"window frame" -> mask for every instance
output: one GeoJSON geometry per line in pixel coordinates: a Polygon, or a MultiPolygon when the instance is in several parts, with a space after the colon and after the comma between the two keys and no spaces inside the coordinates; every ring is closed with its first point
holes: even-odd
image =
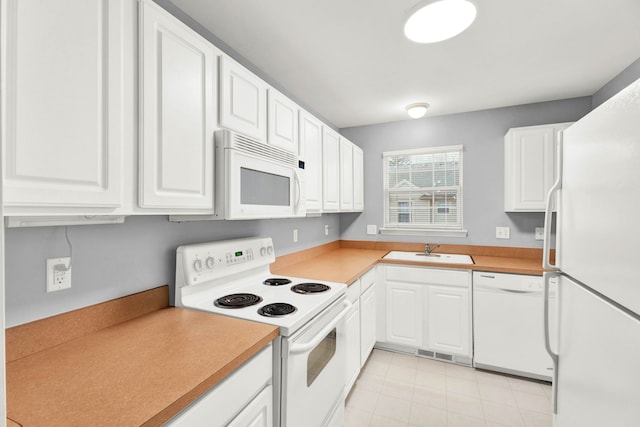
{"type": "MultiPolygon", "coordinates": [[[[466,237],[468,231],[464,229],[463,212],[463,191],[464,187],[463,180],[463,157],[464,149],[463,145],[450,145],[448,146],[427,147],[416,149],[386,151],[382,153],[383,189],[383,227],[379,229],[381,234],[412,235],[455,237],[466,237]],[[428,187],[434,191],[456,191],[457,220],[455,224],[420,224],[396,222],[390,222],[390,196],[388,164],[389,157],[398,156],[409,156],[441,154],[459,152],[459,163],[458,167],[459,181],[456,186],[428,187]]],[[[435,210],[443,208],[435,205],[431,207],[435,215],[435,210]]],[[[404,207],[410,211],[409,216],[414,212],[411,207],[404,207]]]]}

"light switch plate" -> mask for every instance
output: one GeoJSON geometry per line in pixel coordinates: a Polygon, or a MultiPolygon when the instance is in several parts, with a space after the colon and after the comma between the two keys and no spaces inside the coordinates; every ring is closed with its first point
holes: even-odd
{"type": "Polygon", "coordinates": [[[544,240],[544,227],[535,227],[535,240],[544,240]]]}
{"type": "Polygon", "coordinates": [[[499,239],[509,239],[510,237],[510,228],[508,227],[496,227],[496,238],[499,239]]]}

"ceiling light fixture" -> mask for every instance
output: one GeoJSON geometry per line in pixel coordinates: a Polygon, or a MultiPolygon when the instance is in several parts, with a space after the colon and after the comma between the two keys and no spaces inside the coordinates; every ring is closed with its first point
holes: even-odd
{"type": "Polygon", "coordinates": [[[420,118],[424,116],[430,104],[426,103],[415,103],[408,105],[405,107],[409,116],[412,118],[420,118]]]}
{"type": "Polygon", "coordinates": [[[476,15],[476,7],[470,0],[430,0],[428,1],[419,3],[413,10],[413,12],[406,22],[404,28],[404,32],[407,38],[418,43],[432,43],[442,41],[453,37],[459,34],[469,27],[475,19],[476,15]]]}

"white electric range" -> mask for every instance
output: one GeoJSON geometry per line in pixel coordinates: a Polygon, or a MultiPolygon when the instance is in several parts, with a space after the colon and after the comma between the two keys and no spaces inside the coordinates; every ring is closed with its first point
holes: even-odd
{"type": "Polygon", "coordinates": [[[231,240],[181,246],[177,249],[175,299],[176,306],[204,311],[278,326],[281,334],[274,341],[274,425],[279,427],[310,426],[325,427],[342,426],[344,414],[344,390],[346,362],[346,335],[344,318],[351,305],[345,298],[346,284],[272,275],[268,266],[276,260],[272,239],[267,237],[231,240]]]}

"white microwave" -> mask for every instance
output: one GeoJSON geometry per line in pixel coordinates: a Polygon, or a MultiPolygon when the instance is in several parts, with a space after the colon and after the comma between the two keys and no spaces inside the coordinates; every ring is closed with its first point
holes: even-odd
{"type": "Polygon", "coordinates": [[[299,161],[296,154],[261,142],[229,130],[217,130],[215,134],[215,219],[250,219],[302,217],[306,216],[303,175],[304,163],[299,161]]]}

